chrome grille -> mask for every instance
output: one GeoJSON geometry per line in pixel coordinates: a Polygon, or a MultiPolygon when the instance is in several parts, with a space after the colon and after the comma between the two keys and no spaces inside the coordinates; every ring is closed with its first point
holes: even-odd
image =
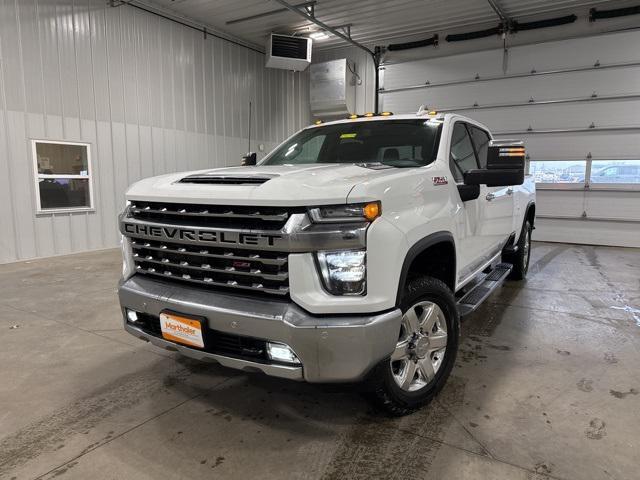
{"type": "Polygon", "coordinates": [[[280,230],[288,219],[291,213],[295,213],[294,209],[271,207],[228,206],[184,204],[174,203],[133,201],[130,207],[129,214],[133,218],[160,223],[167,223],[175,225],[188,225],[198,227],[238,228],[245,230],[251,229],[266,230],[280,230]]]}
{"type": "Polygon", "coordinates": [[[276,252],[255,252],[242,249],[233,249],[218,247],[208,247],[189,246],[167,242],[155,242],[132,238],[131,243],[137,273],[159,276],[169,280],[189,282],[211,287],[219,287],[281,295],[286,295],[289,291],[287,254],[276,252]]]}
{"type": "MultiPolygon", "coordinates": [[[[207,244],[203,242],[192,242],[188,244],[168,238],[152,240],[133,232],[126,234],[130,239],[134,262],[137,273],[159,277],[169,281],[186,282],[210,288],[250,292],[284,296],[289,293],[288,252],[260,250],[265,246],[207,244]]],[[[272,231],[275,235],[283,228],[295,209],[262,207],[203,205],[134,201],[128,209],[127,216],[148,225],[185,226],[200,228],[219,228],[237,232],[272,231]]]]}

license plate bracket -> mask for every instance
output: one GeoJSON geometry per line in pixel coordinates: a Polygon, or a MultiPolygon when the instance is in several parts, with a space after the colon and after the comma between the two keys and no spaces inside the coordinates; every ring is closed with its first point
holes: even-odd
{"type": "Polygon", "coordinates": [[[160,313],[160,326],[162,337],[166,340],[188,346],[202,349],[205,347],[204,338],[204,333],[205,323],[203,318],[196,317],[169,311],[164,311],[160,313]]]}

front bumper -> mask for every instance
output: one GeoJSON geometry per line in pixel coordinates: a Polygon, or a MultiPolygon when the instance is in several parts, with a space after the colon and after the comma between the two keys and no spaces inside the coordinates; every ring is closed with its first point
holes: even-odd
{"type": "Polygon", "coordinates": [[[122,283],[119,288],[120,303],[124,314],[126,308],[158,317],[165,310],[205,317],[208,329],[235,335],[257,338],[289,345],[297,354],[302,366],[292,366],[273,363],[264,363],[206,352],[174,343],[148,333],[125,320],[125,329],[131,334],[164,348],[177,351],[184,355],[200,360],[217,362],[228,367],[250,371],[262,371],[268,375],[311,382],[348,382],[361,380],[372,367],[391,353],[396,346],[401,320],[401,312],[397,309],[375,314],[343,315],[311,315],[292,302],[279,299],[253,298],[210,291],[135,275],[122,283]]]}

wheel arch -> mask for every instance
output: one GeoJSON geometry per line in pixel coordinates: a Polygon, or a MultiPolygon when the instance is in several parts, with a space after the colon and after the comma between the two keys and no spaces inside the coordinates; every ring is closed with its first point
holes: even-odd
{"type": "Polygon", "coordinates": [[[534,201],[530,201],[527,206],[525,213],[525,219],[529,220],[530,223],[533,228],[534,226],[536,206],[536,205],[534,201]]]}
{"type": "Polygon", "coordinates": [[[409,249],[403,263],[400,275],[396,299],[396,305],[400,305],[405,285],[411,273],[419,273],[428,274],[443,281],[453,291],[455,291],[456,275],[456,256],[455,241],[451,232],[445,231],[441,231],[430,234],[412,245],[409,249]],[[432,263],[425,263],[426,258],[430,254],[438,254],[438,262],[432,263]]]}

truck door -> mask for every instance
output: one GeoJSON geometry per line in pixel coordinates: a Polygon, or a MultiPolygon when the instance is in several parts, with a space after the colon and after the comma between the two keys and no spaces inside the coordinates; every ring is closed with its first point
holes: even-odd
{"type": "MultiPolygon", "coordinates": [[[[513,204],[513,190],[508,187],[489,187],[481,185],[479,199],[460,202],[464,210],[458,224],[459,259],[459,280],[461,280],[485,263],[500,250],[501,244],[508,237],[512,230],[513,204]]],[[[487,132],[474,126],[461,122],[456,122],[453,127],[450,148],[450,168],[457,184],[462,184],[465,171],[486,167],[488,145],[490,138],[487,132]]]]}
{"type": "MultiPolygon", "coordinates": [[[[482,185],[479,199],[485,204],[481,212],[482,216],[480,230],[480,235],[485,238],[485,242],[488,246],[488,256],[498,252],[515,228],[513,224],[514,214],[514,190],[513,186],[503,187],[489,187],[482,185]]],[[[490,138],[489,133],[475,125],[467,124],[467,128],[470,134],[479,164],[481,169],[486,169],[487,163],[487,155],[490,138]]]]}
{"type": "MultiPolygon", "coordinates": [[[[486,201],[482,196],[472,200],[462,201],[456,188],[454,194],[458,200],[461,210],[457,218],[457,249],[458,281],[462,280],[479,267],[480,260],[485,257],[486,253],[489,249],[488,239],[481,236],[482,226],[481,222],[486,201]]],[[[449,153],[450,170],[457,185],[464,184],[464,173],[469,170],[478,169],[479,167],[471,137],[464,122],[456,122],[453,126],[450,142],[449,153]]]]}

